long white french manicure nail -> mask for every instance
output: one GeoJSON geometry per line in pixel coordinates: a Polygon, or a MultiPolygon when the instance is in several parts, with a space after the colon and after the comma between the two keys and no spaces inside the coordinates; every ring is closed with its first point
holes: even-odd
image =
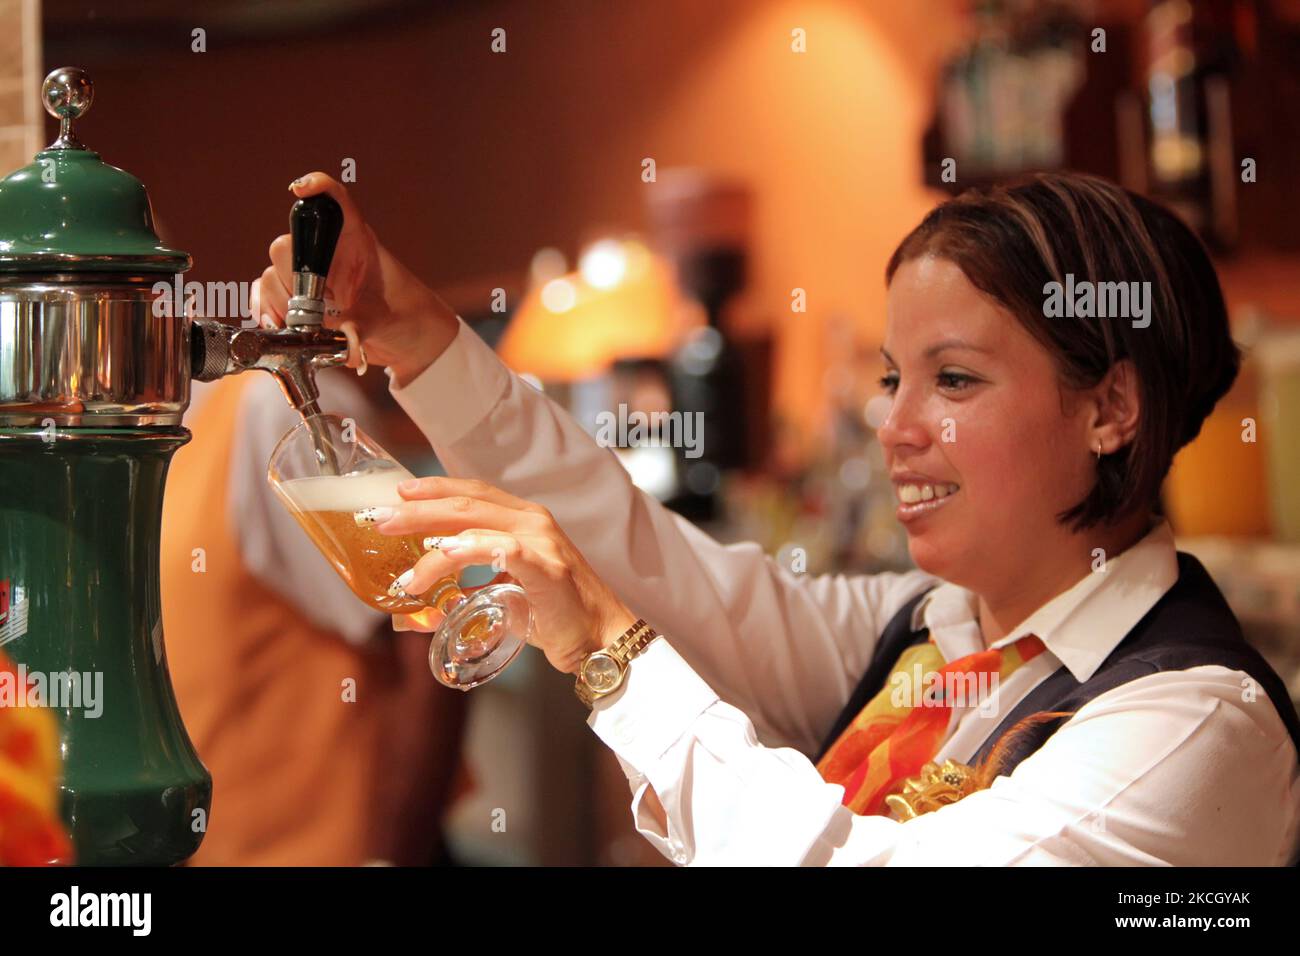
{"type": "Polygon", "coordinates": [[[364,508],[354,512],[354,520],[358,527],[366,527],[387,520],[393,516],[394,508],[381,506],[364,508]]]}
{"type": "Polygon", "coordinates": [[[413,568],[404,572],[393,581],[388,589],[389,595],[395,597],[402,597],[406,596],[405,587],[409,585],[415,574],[415,569],[413,568]]]}
{"type": "Polygon", "coordinates": [[[425,550],[432,551],[436,551],[449,552],[465,546],[466,542],[458,536],[436,536],[424,539],[423,544],[425,550]]]}

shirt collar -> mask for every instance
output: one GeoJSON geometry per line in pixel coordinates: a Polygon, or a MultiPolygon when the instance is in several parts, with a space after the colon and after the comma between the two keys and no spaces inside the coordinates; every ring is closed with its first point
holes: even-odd
{"type": "MultiPolygon", "coordinates": [[[[1172,530],[1167,520],[1155,517],[1147,534],[1127,550],[1106,562],[1106,571],[1089,572],[1072,587],[1048,601],[989,648],[1001,648],[1033,632],[1080,682],[1087,680],[1127,634],[1178,580],[1177,554],[1172,530]]],[[[973,592],[946,581],[925,595],[914,610],[911,623],[914,631],[925,625],[947,661],[984,648],[978,625],[978,598],[973,592]]]]}

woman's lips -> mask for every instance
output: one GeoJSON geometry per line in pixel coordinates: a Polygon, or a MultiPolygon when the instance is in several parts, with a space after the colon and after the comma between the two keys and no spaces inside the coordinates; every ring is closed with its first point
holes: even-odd
{"type": "Polygon", "coordinates": [[[945,506],[952,497],[960,490],[960,486],[950,482],[895,482],[895,490],[899,503],[896,514],[899,520],[905,523],[912,522],[945,506]]]}

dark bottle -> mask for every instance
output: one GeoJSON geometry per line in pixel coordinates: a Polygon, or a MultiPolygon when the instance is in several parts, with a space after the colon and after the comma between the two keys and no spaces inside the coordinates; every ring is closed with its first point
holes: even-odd
{"type": "Polygon", "coordinates": [[[734,344],[728,340],[721,327],[721,313],[728,300],[746,284],[746,258],[742,249],[718,247],[691,252],[678,260],[679,278],[683,288],[703,305],[709,325],[694,332],[672,358],[670,376],[674,408],[684,414],[700,415],[702,440],[697,449],[676,448],[679,491],[665,503],[672,509],[697,522],[716,518],[722,471],[747,466],[747,401],[742,357],[734,344]]]}
{"type": "Polygon", "coordinates": [[[1230,75],[1239,57],[1235,31],[1235,0],[1154,0],[1146,20],[1149,194],[1173,208],[1214,247],[1223,248],[1235,240],[1235,184],[1230,102],[1230,75]]]}

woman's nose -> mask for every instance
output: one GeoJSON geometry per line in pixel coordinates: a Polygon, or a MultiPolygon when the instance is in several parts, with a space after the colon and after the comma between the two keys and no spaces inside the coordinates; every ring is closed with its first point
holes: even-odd
{"type": "Polygon", "coordinates": [[[929,443],[928,431],[925,426],[916,402],[910,394],[900,387],[894,396],[888,411],[877,430],[877,439],[886,450],[892,451],[901,446],[909,446],[920,449],[925,448],[929,443]]]}

